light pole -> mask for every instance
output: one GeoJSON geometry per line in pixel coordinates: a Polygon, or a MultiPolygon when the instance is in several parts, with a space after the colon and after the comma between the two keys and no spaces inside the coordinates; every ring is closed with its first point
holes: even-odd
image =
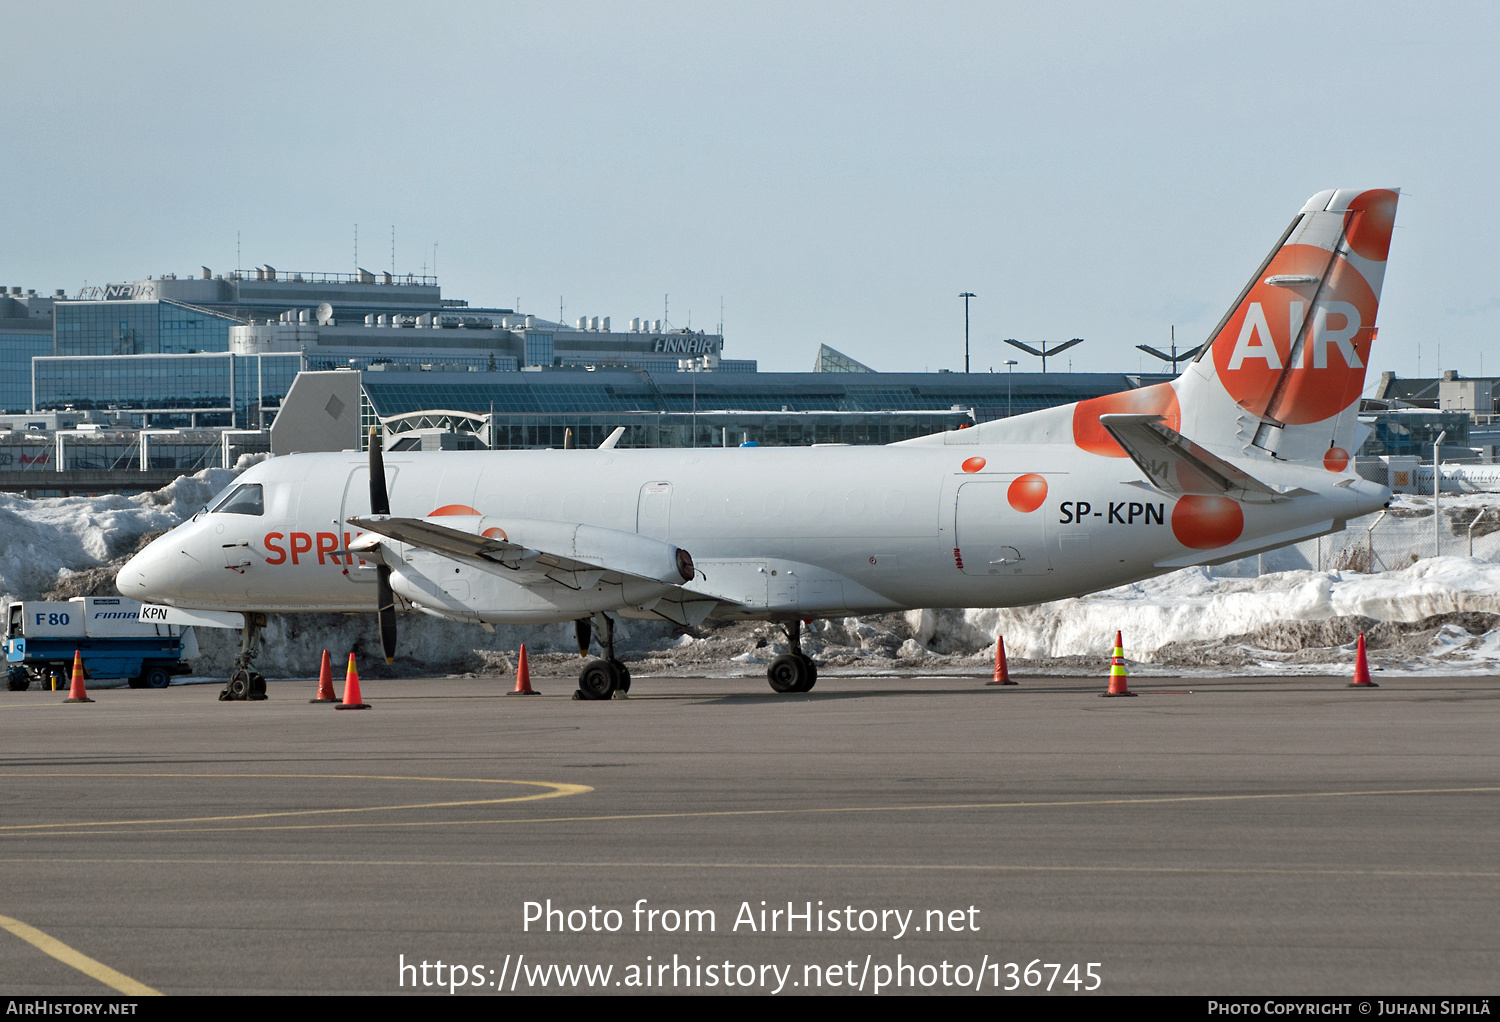
{"type": "Polygon", "coordinates": [[[969,315],[969,300],[978,295],[965,291],[958,296],[964,299],[965,307],[965,374],[969,373],[970,369],[969,315]]]}
{"type": "Polygon", "coordinates": [[[1050,348],[1044,342],[1040,350],[1036,348],[1013,339],[1005,339],[1003,342],[1042,359],[1042,372],[1046,373],[1046,359],[1059,354],[1078,344],[1083,342],[1083,338],[1074,338],[1068,341],[1050,348]]]}
{"type": "Polygon", "coordinates": [[[1439,502],[1440,480],[1440,467],[1439,448],[1446,436],[1446,429],[1436,437],[1433,445],[1434,457],[1433,464],[1434,486],[1434,556],[1440,556],[1440,513],[1439,502]]]}
{"type": "Polygon", "coordinates": [[[1012,393],[1013,367],[1018,364],[1017,360],[1012,359],[1008,359],[1004,362],[1007,367],[1007,418],[1013,414],[1012,405],[1012,393]]]}

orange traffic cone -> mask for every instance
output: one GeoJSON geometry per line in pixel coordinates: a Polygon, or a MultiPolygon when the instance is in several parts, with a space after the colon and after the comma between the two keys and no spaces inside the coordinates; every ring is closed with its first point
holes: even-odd
{"type": "Polygon", "coordinates": [[[1358,640],[1354,679],[1347,687],[1356,688],[1373,688],[1379,686],[1371,680],[1366,654],[1365,635],[1360,633],[1358,640]]]}
{"type": "Polygon", "coordinates": [[[1121,633],[1117,631],[1111,664],[1107,693],[1102,693],[1100,697],[1133,697],[1138,694],[1128,691],[1128,673],[1124,664],[1123,645],[1121,633]]]}
{"type": "Polygon", "coordinates": [[[363,703],[360,690],[354,655],[351,651],[347,669],[343,702],[335,706],[335,710],[366,709],[371,707],[367,704],[363,703]]]}
{"type": "Polygon", "coordinates": [[[508,695],[525,695],[540,694],[531,687],[529,675],[529,669],[526,648],[523,643],[518,650],[518,664],[515,688],[508,695]]]}
{"type": "Polygon", "coordinates": [[[72,668],[70,695],[64,702],[69,703],[89,703],[95,701],[87,697],[86,692],[83,668],[80,651],[75,650],[75,656],[72,668]]]}
{"type": "Polygon", "coordinates": [[[1008,673],[1008,665],[1004,645],[1003,636],[997,636],[995,662],[993,678],[987,685],[999,686],[1008,685],[1016,685],[1017,683],[1011,680],[1008,673]]]}
{"type": "Polygon", "coordinates": [[[328,703],[337,702],[338,700],[333,688],[331,673],[331,660],[329,652],[326,648],[322,653],[320,672],[317,694],[309,703],[328,703]]]}

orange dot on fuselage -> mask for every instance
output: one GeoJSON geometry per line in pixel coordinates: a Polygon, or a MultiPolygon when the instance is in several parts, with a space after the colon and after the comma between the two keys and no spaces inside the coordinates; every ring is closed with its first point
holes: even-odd
{"type": "Polygon", "coordinates": [[[1213,549],[1225,546],[1240,538],[1244,525],[1243,508],[1236,502],[1223,496],[1189,495],[1181,498],[1173,508],[1171,522],[1173,534],[1183,545],[1195,549],[1213,549]]]}
{"type": "Polygon", "coordinates": [[[1040,475],[1033,473],[1017,477],[1010,485],[1007,492],[1008,501],[1013,508],[1024,513],[1032,512],[1042,505],[1047,495],[1048,488],[1046,480],[1040,475]]]}
{"type": "Polygon", "coordinates": [[[974,473],[978,472],[984,468],[986,464],[986,458],[976,456],[965,460],[962,464],[962,470],[967,473],[974,473]]]}
{"type": "Polygon", "coordinates": [[[1329,472],[1343,472],[1348,465],[1350,458],[1347,451],[1338,447],[1333,447],[1326,452],[1323,458],[1323,465],[1329,472]]]}

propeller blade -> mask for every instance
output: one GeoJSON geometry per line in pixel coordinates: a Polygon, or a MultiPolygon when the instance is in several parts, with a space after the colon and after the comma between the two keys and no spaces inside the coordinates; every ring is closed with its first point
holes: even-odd
{"type": "MultiPolygon", "coordinates": [[[[371,515],[390,515],[390,506],[383,460],[383,448],[378,427],[372,427],[370,433],[369,456],[369,479],[371,515]]],[[[387,577],[386,584],[389,593],[387,577]]]]}
{"type": "Polygon", "coordinates": [[[392,663],[396,652],[397,626],[394,594],[390,582],[390,568],[384,564],[377,566],[377,613],[379,625],[382,652],[388,664],[392,663]]]}

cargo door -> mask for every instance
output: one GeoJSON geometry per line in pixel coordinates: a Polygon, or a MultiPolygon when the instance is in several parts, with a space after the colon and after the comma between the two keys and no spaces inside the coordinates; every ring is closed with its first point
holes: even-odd
{"type": "Polygon", "coordinates": [[[1024,512],[1012,504],[1008,493],[1012,478],[994,481],[968,482],[959,487],[955,509],[955,560],[963,573],[969,575],[1045,575],[1050,567],[1046,543],[1046,516],[1040,506],[1024,512]]]}
{"type": "Polygon", "coordinates": [[[670,481],[658,481],[644,484],[639,492],[637,520],[637,533],[667,542],[670,532],[672,485],[670,481]]]}

